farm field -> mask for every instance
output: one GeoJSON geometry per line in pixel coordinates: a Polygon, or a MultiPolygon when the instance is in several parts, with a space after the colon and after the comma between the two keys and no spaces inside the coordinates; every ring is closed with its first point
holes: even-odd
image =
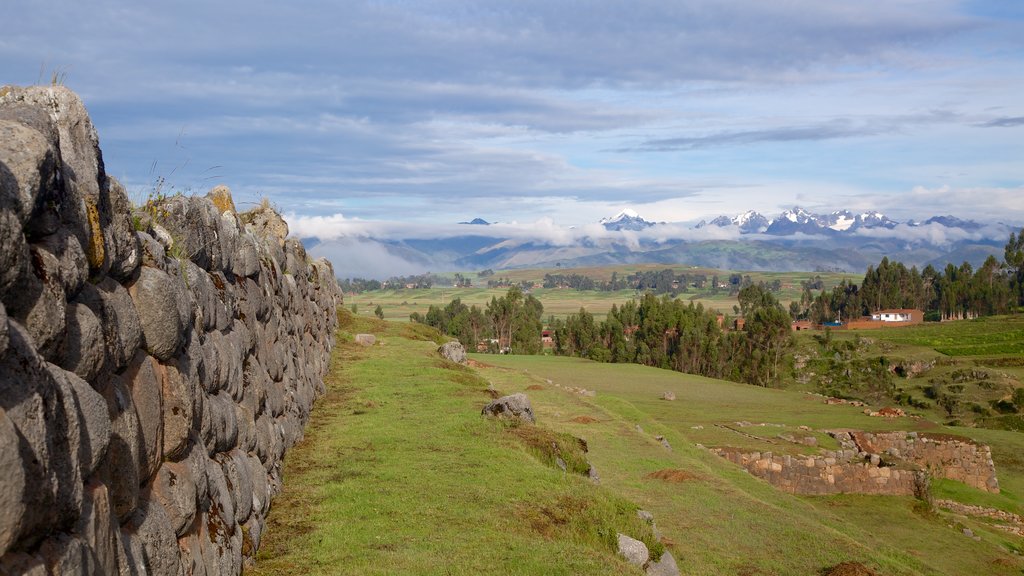
{"type": "MultiPolygon", "coordinates": [[[[356,305],[360,315],[371,315],[378,304],[382,307],[385,319],[407,320],[414,311],[424,315],[431,304],[441,306],[458,297],[465,304],[483,306],[494,297],[500,297],[507,292],[507,288],[486,288],[487,279],[507,278],[514,283],[525,282],[541,283],[545,274],[579,274],[603,281],[609,280],[613,272],[622,277],[638,272],[671,269],[678,274],[705,275],[708,279],[717,274],[723,282],[734,272],[681,266],[647,264],[567,269],[558,268],[544,269],[503,270],[483,279],[474,273],[465,274],[475,283],[471,288],[388,289],[346,294],[345,299],[346,306],[356,305]]],[[[624,290],[613,292],[534,288],[530,292],[543,303],[545,316],[564,317],[585,308],[598,319],[603,319],[613,304],[618,305],[637,296],[636,290],[624,290]]],[[[777,295],[784,305],[801,296],[801,282],[820,275],[827,289],[836,285],[843,279],[861,279],[858,275],[830,273],[799,273],[749,272],[752,281],[769,283],[779,279],[783,289],[777,295]]],[[[691,286],[688,292],[678,294],[679,298],[730,314],[737,300],[724,289],[713,295],[709,290],[699,291],[691,286]]]]}

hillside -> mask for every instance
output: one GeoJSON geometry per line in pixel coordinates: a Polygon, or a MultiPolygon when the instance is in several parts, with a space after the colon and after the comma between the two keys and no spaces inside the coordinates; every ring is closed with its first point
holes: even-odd
{"type": "MultiPolygon", "coordinates": [[[[928,420],[894,422],[865,415],[858,407],[825,405],[818,396],[741,385],[633,365],[611,365],[566,358],[474,355],[474,368],[461,367],[437,357],[435,334],[421,326],[355,318],[344,314],[325,399],[317,406],[307,438],[290,452],[284,472],[288,480],[272,512],[257,566],[257,574],[329,573],[334,574],[640,574],[617,558],[606,533],[631,522],[637,507],[652,512],[664,547],[674,555],[683,574],[813,574],[844,562],[858,562],[880,574],[1012,574],[1020,572],[1019,538],[994,528],[994,522],[927,508],[911,496],[838,495],[811,497],[784,493],[704,448],[718,446],[807,453],[813,450],[779,440],[786,433],[809,433],[828,449],[830,428],[941,430],[928,420]],[[526,391],[538,419],[537,434],[566,433],[587,441],[587,457],[601,478],[599,485],[551,466],[543,453],[527,447],[515,430],[482,418],[479,410],[494,395],[526,391]],[[362,348],[351,341],[356,332],[375,332],[379,344],[362,348]],[[665,391],[675,393],[676,401],[660,400],[665,391]]],[[[935,494],[1019,512],[1024,467],[1014,456],[1024,445],[1015,432],[948,430],[991,443],[1003,492],[994,496],[950,481],[936,482],[935,494]]]]}

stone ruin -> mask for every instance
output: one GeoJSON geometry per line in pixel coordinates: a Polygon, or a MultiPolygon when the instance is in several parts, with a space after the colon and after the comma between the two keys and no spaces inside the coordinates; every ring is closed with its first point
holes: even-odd
{"type": "Polygon", "coordinates": [[[977,444],[965,438],[909,432],[890,432],[878,433],[838,431],[828,433],[840,443],[841,450],[827,450],[815,455],[786,455],[769,452],[748,452],[726,448],[715,448],[714,452],[786,492],[809,495],[819,495],[843,493],[889,495],[918,495],[928,476],[957,480],[978,489],[998,493],[999,488],[989,446],[977,444]]]}
{"type": "Polygon", "coordinates": [[[106,174],[96,131],[78,96],[63,87],[0,88],[0,469],[0,574],[238,574],[258,548],[271,498],[282,490],[282,456],[302,435],[314,398],[322,394],[341,296],[328,261],[309,261],[299,241],[287,238],[287,224],[268,206],[237,214],[228,189],[219,186],[206,197],[155,198],[142,209],[133,209],[122,185],[106,174]]]}

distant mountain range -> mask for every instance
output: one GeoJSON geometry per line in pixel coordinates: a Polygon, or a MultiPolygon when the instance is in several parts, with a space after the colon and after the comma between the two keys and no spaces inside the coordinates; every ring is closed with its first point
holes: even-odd
{"type": "MultiPolygon", "coordinates": [[[[797,206],[771,219],[753,210],[692,224],[647,221],[631,208],[599,221],[595,227],[564,228],[556,235],[531,230],[529,226],[491,223],[480,217],[459,224],[473,227],[464,234],[448,232],[435,238],[380,239],[366,238],[306,243],[313,254],[331,256],[340,276],[363,275],[355,261],[347,272],[342,250],[351,251],[354,243],[381,256],[372,260],[378,265],[387,262],[395,274],[419,271],[469,270],[526,267],[569,267],[641,263],[679,264],[739,270],[794,271],[843,271],[859,273],[884,257],[915,266],[958,264],[966,261],[977,267],[991,254],[1000,259],[1010,232],[1020,228],[1000,223],[981,223],[949,215],[900,222],[878,212],[841,210],[818,215],[797,206]]],[[[388,274],[377,270],[365,276],[388,274]]]]}

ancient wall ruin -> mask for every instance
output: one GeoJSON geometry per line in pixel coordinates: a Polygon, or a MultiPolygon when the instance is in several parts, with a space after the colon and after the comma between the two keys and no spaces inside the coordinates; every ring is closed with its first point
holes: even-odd
{"type": "Polygon", "coordinates": [[[0,574],[237,574],[258,546],[271,498],[281,490],[281,457],[302,435],[314,398],[322,392],[341,296],[327,261],[310,262],[299,242],[287,238],[287,224],[269,207],[237,214],[228,189],[219,186],[206,197],[155,197],[142,210],[132,206],[121,184],[106,175],[95,129],[78,96],[61,87],[0,88],[0,479],[0,574]]]}
{"type": "Polygon", "coordinates": [[[911,462],[928,471],[932,476],[959,481],[976,488],[995,493],[1000,491],[990,448],[962,437],[910,432],[890,432],[880,433],[854,432],[849,435],[860,452],[879,454],[911,462]]]}
{"type": "Polygon", "coordinates": [[[757,452],[747,453],[719,448],[716,453],[730,461],[743,467],[753,475],[763,479],[782,490],[793,494],[820,495],[844,493],[883,495],[914,495],[917,481],[917,472],[911,469],[890,467],[868,460],[854,461],[855,456],[841,451],[829,451],[822,455],[798,456],[774,454],[770,452],[757,452]]]}
{"type": "Polygon", "coordinates": [[[781,455],[770,452],[747,452],[725,448],[714,449],[716,454],[744,468],[752,474],[787,492],[808,495],[819,495],[843,493],[883,495],[919,495],[928,476],[957,480],[979,489],[995,492],[1000,491],[989,448],[959,437],[943,437],[912,432],[896,432],[874,433],[841,431],[829,433],[840,443],[841,449],[824,451],[816,455],[781,455]]]}

